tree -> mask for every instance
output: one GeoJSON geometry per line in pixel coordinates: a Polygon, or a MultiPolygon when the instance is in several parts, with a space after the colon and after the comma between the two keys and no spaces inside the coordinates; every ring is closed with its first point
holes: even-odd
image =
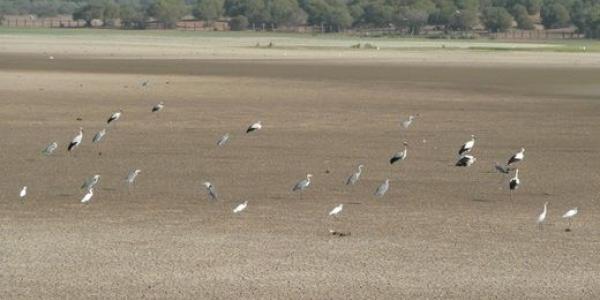
{"type": "Polygon", "coordinates": [[[570,17],[569,12],[566,7],[559,3],[553,3],[551,4],[542,6],[540,13],[542,20],[542,24],[547,28],[560,28],[568,26],[570,21],[570,17]]]}
{"type": "Polygon", "coordinates": [[[506,9],[502,7],[488,7],[483,13],[482,20],[486,28],[492,32],[497,32],[504,31],[512,26],[513,19],[506,9]]]}
{"type": "Polygon", "coordinates": [[[91,27],[93,19],[104,19],[104,3],[99,1],[93,1],[81,7],[73,13],[73,19],[78,20],[84,20],[87,27],[91,27]]]}
{"type": "Polygon", "coordinates": [[[239,15],[232,18],[229,23],[231,30],[238,31],[245,30],[248,26],[249,25],[248,20],[245,16],[241,15],[239,15]]]}
{"type": "Polygon", "coordinates": [[[218,19],[223,15],[224,11],[224,0],[198,0],[193,10],[193,15],[197,18],[201,20],[212,22],[218,19]]]}
{"type": "Polygon", "coordinates": [[[299,6],[297,0],[271,0],[270,7],[271,23],[277,26],[284,25],[295,25],[304,24],[307,19],[307,15],[299,6]]]}
{"type": "Polygon", "coordinates": [[[400,11],[400,12],[397,18],[396,24],[402,27],[408,27],[409,33],[415,35],[419,34],[422,27],[427,24],[427,22],[429,15],[426,11],[404,7],[400,11]]]}
{"type": "Polygon", "coordinates": [[[448,28],[453,30],[468,31],[472,29],[478,22],[478,17],[476,9],[469,8],[469,9],[460,10],[451,15],[448,21],[448,28]]]}
{"type": "Polygon", "coordinates": [[[129,1],[121,3],[119,11],[120,16],[121,20],[122,26],[127,29],[144,29],[145,27],[146,15],[145,11],[139,2],[135,1],[129,1]]]}
{"type": "Polygon", "coordinates": [[[164,24],[168,27],[171,28],[175,27],[177,21],[181,19],[187,12],[187,8],[182,0],[157,0],[150,5],[147,12],[149,16],[154,18],[158,21],[164,24]]]}
{"type": "Polygon", "coordinates": [[[534,28],[533,23],[528,13],[528,11],[526,7],[520,4],[518,4],[513,7],[513,14],[514,18],[517,23],[517,27],[520,29],[530,30],[534,28]]]}

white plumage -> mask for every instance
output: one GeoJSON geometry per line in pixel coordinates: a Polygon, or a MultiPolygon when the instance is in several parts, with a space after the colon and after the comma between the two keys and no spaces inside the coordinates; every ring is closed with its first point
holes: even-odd
{"type": "Polygon", "coordinates": [[[248,133],[262,129],[262,121],[257,121],[248,127],[246,133],[248,133]]]}
{"type": "Polygon", "coordinates": [[[24,186],[21,190],[19,196],[21,197],[19,198],[24,198],[26,196],[27,192],[27,186],[24,186]]]}
{"type": "Polygon", "coordinates": [[[544,204],[542,213],[538,216],[537,221],[540,227],[540,231],[542,229],[542,225],[546,218],[547,214],[547,210],[548,202],[545,202],[544,204]]]}
{"type": "Polygon", "coordinates": [[[83,129],[84,128],[80,127],[79,132],[72,140],[68,146],[67,150],[70,151],[71,151],[80,145],[82,141],[83,137],[83,129]]]}
{"type": "Polygon", "coordinates": [[[86,179],[80,188],[86,190],[92,189],[99,181],[100,177],[101,176],[97,174],[95,175],[90,177],[86,179]]]}
{"type": "Polygon", "coordinates": [[[517,153],[515,154],[508,160],[507,165],[508,166],[509,166],[514,163],[517,163],[523,160],[524,158],[524,153],[525,149],[524,148],[520,148],[522,149],[517,153]]]}
{"type": "Polygon", "coordinates": [[[578,207],[574,208],[566,212],[562,217],[563,218],[570,218],[568,219],[572,218],[578,214],[578,208],[576,208],[578,207]]]}
{"type": "Polygon", "coordinates": [[[217,200],[217,193],[215,187],[209,182],[204,182],[203,184],[207,190],[208,193],[211,200],[217,200]]]}
{"type": "Polygon", "coordinates": [[[337,216],[343,209],[343,204],[340,204],[334,208],[329,212],[329,216],[337,216]]]}
{"type": "Polygon", "coordinates": [[[412,123],[414,119],[414,116],[412,115],[410,115],[408,119],[408,120],[403,121],[402,125],[404,128],[408,128],[412,123]]]}
{"type": "Polygon", "coordinates": [[[460,149],[458,153],[460,157],[461,156],[464,155],[463,154],[471,152],[474,146],[475,142],[475,136],[473,135],[471,135],[471,140],[467,141],[460,149]]]}
{"type": "Polygon", "coordinates": [[[240,204],[236,207],[233,209],[233,213],[237,213],[241,212],[246,209],[248,202],[249,201],[244,201],[244,202],[240,204]]]}
{"type": "Polygon", "coordinates": [[[123,110],[122,112],[121,108],[119,111],[113,113],[107,121],[107,124],[111,124],[109,123],[115,122],[121,118],[123,110]]]}
{"type": "Polygon", "coordinates": [[[164,107],[164,102],[162,101],[161,100],[158,104],[154,105],[151,111],[154,113],[160,112],[164,107]]]}
{"type": "Polygon", "coordinates": [[[131,184],[135,183],[135,181],[138,175],[141,171],[142,170],[136,169],[131,171],[130,171],[127,176],[125,180],[127,183],[131,185],[131,184]]]}
{"type": "Polygon", "coordinates": [[[473,156],[468,154],[464,154],[466,155],[461,156],[455,165],[457,166],[464,167],[468,167],[472,165],[473,165],[476,160],[477,159],[473,156]]]}
{"type": "Polygon", "coordinates": [[[85,203],[89,202],[92,199],[93,195],[93,188],[90,188],[88,191],[81,200],[81,203],[85,203]]]}
{"type": "Polygon", "coordinates": [[[407,142],[404,142],[404,147],[403,151],[398,152],[393,155],[389,160],[390,164],[394,164],[395,162],[405,160],[407,156],[407,142]]]}

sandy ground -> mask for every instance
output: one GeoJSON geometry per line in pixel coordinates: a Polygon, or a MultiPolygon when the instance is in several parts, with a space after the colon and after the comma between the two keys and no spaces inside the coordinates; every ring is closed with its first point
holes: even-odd
{"type": "MultiPolygon", "coordinates": [[[[600,74],[593,56],[579,66],[456,64],[451,62],[434,66],[403,61],[362,63],[301,60],[206,60],[61,57],[51,61],[39,53],[0,53],[0,122],[2,179],[0,185],[0,298],[241,298],[320,299],[477,298],[600,299],[600,198],[600,87],[600,74]],[[506,177],[493,171],[493,161],[504,161],[521,147],[527,148],[525,161],[520,165],[521,187],[510,202],[506,177]],[[457,149],[473,134],[477,136],[475,165],[467,169],[454,167],[457,149]],[[94,133],[104,127],[107,116],[121,107],[125,115],[98,146],[89,143],[94,133]],[[80,205],[82,180],[95,173],[103,175],[91,204],[80,205]],[[314,174],[313,184],[301,199],[289,189],[308,172],[314,174]],[[408,159],[390,169],[387,159],[401,148],[404,140],[410,144],[408,159]],[[83,145],[70,155],[65,146],[81,125],[85,129],[83,145]],[[354,188],[342,184],[360,162],[366,166],[362,179],[354,188]],[[219,202],[209,202],[200,182],[211,180],[221,195],[219,202]],[[136,187],[129,192],[122,180],[131,168],[142,169],[136,187]],[[574,206],[581,208],[570,233],[560,215],[574,206]],[[545,201],[550,202],[548,221],[541,232],[534,222],[545,201]],[[372,197],[377,186],[389,177],[392,187],[382,200],[372,197]],[[40,150],[51,141],[59,142],[59,150],[51,157],[42,157],[40,150]],[[246,135],[245,128],[255,120],[263,120],[264,130],[246,135]],[[339,203],[347,203],[339,218],[327,218],[327,212],[339,203]],[[411,114],[419,115],[410,130],[401,129],[401,121],[411,114]],[[150,114],[150,107],[163,99],[167,108],[158,116],[150,114]],[[248,210],[236,216],[230,211],[243,200],[249,200],[248,210]],[[231,133],[230,143],[217,150],[216,141],[223,133],[231,133]],[[329,235],[329,228],[352,233],[342,238],[329,235]],[[26,200],[17,199],[21,186],[30,186],[26,200]]],[[[538,54],[538,60],[552,60],[554,54],[538,54]]]]}

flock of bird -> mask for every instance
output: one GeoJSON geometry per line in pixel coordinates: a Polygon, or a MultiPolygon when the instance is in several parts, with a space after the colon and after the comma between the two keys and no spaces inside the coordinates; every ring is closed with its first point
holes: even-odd
{"type": "MultiPolygon", "coordinates": [[[[476,162],[476,158],[471,154],[476,142],[475,136],[471,134],[471,139],[464,143],[458,151],[458,159],[454,165],[458,167],[470,167],[476,162]]],[[[499,173],[509,174],[513,171],[512,167],[522,162],[525,157],[525,149],[521,147],[521,150],[510,157],[504,165],[495,163],[495,168],[499,173]]],[[[94,188],[100,180],[101,176],[97,174],[86,179],[80,188],[86,192],[80,202],[89,203],[94,195],[94,188]]],[[[311,186],[312,174],[307,174],[305,178],[297,182],[292,188],[292,192],[298,192],[302,200],[302,193],[311,186]]],[[[514,176],[508,181],[509,195],[512,201],[513,191],[517,190],[521,184],[518,168],[514,168],[514,176]]],[[[68,152],[74,152],[82,143],[84,130],[80,126],[78,134],[73,137],[67,147],[68,152]]],[[[408,144],[404,142],[404,149],[393,154],[389,160],[390,166],[407,159],[408,149],[408,144]]],[[[355,185],[360,179],[364,166],[359,164],[356,171],[347,178],[346,185],[355,185]]],[[[383,183],[376,188],[374,196],[382,198],[390,188],[390,181],[388,177],[383,183]]],[[[218,199],[217,191],[214,185],[207,181],[202,183],[206,189],[209,199],[214,200],[218,199]]],[[[141,170],[137,169],[130,171],[125,178],[128,188],[134,185],[135,181],[141,170]]],[[[548,209],[548,202],[546,202],[541,213],[536,220],[541,231],[546,220],[548,209]]],[[[562,217],[568,220],[568,226],[566,230],[570,231],[572,220],[578,213],[578,208],[574,208],[567,211],[562,217]]],[[[123,114],[122,109],[110,115],[106,122],[106,126],[115,125],[123,114]]],[[[58,146],[57,142],[52,142],[41,151],[47,157],[57,150],[58,146]]],[[[257,121],[249,126],[246,130],[246,135],[260,130],[264,127],[261,121],[257,121]]],[[[100,143],[107,132],[105,127],[93,136],[92,144],[100,143]]],[[[337,216],[343,211],[344,205],[340,203],[330,211],[328,215],[333,217],[337,216]]],[[[233,213],[240,213],[246,209],[248,205],[247,200],[233,208],[233,213]]],[[[164,109],[164,101],[152,106],[151,113],[157,114],[164,109]]],[[[225,145],[229,139],[229,134],[224,134],[217,142],[218,147],[225,145]]],[[[405,128],[409,128],[415,120],[415,116],[411,116],[401,124],[405,128]]],[[[27,185],[21,188],[19,196],[23,199],[27,196],[27,185]]],[[[330,230],[334,234],[340,233],[330,230]]],[[[142,84],[147,86],[147,81],[142,84]]]]}

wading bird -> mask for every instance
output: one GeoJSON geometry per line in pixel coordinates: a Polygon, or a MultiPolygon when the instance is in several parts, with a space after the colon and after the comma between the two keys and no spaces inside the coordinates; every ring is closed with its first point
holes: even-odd
{"type": "Polygon", "coordinates": [[[81,126],[79,129],[79,133],[74,137],[68,146],[67,150],[70,152],[81,144],[83,136],[83,129],[81,126]]]}
{"type": "Polygon", "coordinates": [[[141,171],[142,170],[136,169],[130,171],[125,179],[126,183],[130,186],[135,184],[135,181],[138,175],[141,171]]]}
{"type": "Polygon", "coordinates": [[[85,203],[89,202],[92,198],[94,193],[93,192],[93,188],[90,188],[88,191],[81,200],[81,203],[85,203]]]}
{"type": "Polygon", "coordinates": [[[24,186],[21,190],[19,194],[20,198],[24,198],[26,196],[27,192],[27,186],[24,186]]]}
{"type": "Polygon", "coordinates": [[[506,166],[501,165],[496,162],[495,163],[495,170],[496,170],[501,173],[505,174],[509,174],[510,170],[510,168],[506,166]]]}
{"type": "Polygon", "coordinates": [[[545,202],[544,204],[542,213],[538,216],[537,222],[539,225],[539,229],[542,230],[542,226],[546,218],[547,214],[547,210],[548,202],[545,202]]]}
{"type": "Polygon", "coordinates": [[[354,185],[359,180],[364,166],[361,164],[360,164],[357,171],[347,178],[346,185],[354,185]]]}
{"type": "Polygon", "coordinates": [[[244,202],[240,204],[236,207],[233,209],[233,213],[237,213],[241,212],[246,209],[248,202],[249,201],[244,201],[244,202]]]}
{"type": "Polygon", "coordinates": [[[226,144],[229,139],[229,133],[227,133],[221,137],[217,142],[217,146],[219,146],[219,147],[224,145],[225,144],[226,144]]]}
{"type": "Polygon", "coordinates": [[[123,111],[121,110],[123,109],[119,109],[119,111],[113,113],[107,121],[107,124],[109,124],[113,122],[116,122],[121,116],[123,111]]]}
{"type": "Polygon", "coordinates": [[[154,105],[151,111],[154,113],[157,113],[161,111],[164,107],[164,102],[162,101],[161,100],[158,104],[154,105]]]}
{"type": "Polygon", "coordinates": [[[247,128],[246,133],[250,133],[251,132],[260,130],[262,127],[262,121],[258,121],[254,123],[247,128]]]}
{"type": "Polygon", "coordinates": [[[520,184],[520,180],[518,177],[519,170],[517,169],[516,169],[514,177],[510,179],[509,183],[510,195],[511,201],[512,199],[512,191],[518,189],[520,184]]]}
{"type": "Polygon", "coordinates": [[[217,193],[215,187],[209,182],[204,182],[203,184],[207,190],[209,197],[212,200],[217,200],[217,193]]]}
{"type": "Polygon", "coordinates": [[[396,153],[390,158],[389,162],[392,164],[396,163],[398,161],[405,160],[407,156],[407,142],[403,142],[404,148],[404,150],[396,153]]]}
{"type": "Polygon", "coordinates": [[[403,121],[402,125],[405,129],[406,128],[410,127],[414,119],[414,116],[412,115],[410,115],[408,119],[408,120],[403,121]]]}
{"type": "Polygon", "coordinates": [[[473,135],[471,135],[471,140],[468,141],[462,146],[458,152],[458,155],[461,156],[466,153],[471,152],[472,148],[473,149],[475,141],[475,136],[473,135]]]}
{"type": "Polygon", "coordinates": [[[42,154],[46,155],[44,156],[48,156],[50,155],[57,149],[58,145],[56,142],[53,142],[49,144],[42,150],[42,154]]]}
{"type": "Polygon", "coordinates": [[[310,186],[311,182],[311,177],[314,175],[310,174],[306,174],[306,179],[304,179],[296,183],[292,190],[293,191],[299,191],[300,193],[300,199],[302,199],[302,192],[310,186]]]}
{"type": "Polygon", "coordinates": [[[388,179],[386,179],[384,183],[379,186],[376,190],[375,194],[373,194],[377,197],[383,197],[388,190],[389,188],[389,184],[390,180],[388,179]]]}
{"type": "Polygon", "coordinates": [[[330,211],[328,215],[331,216],[337,216],[343,209],[343,204],[340,204],[334,208],[330,211]]]}
{"type": "Polygon", "coordinates": [[[476,160],[476,159],[474,156],[466,154],[466,155],[461,156],[457,162],[456,162],[455,166],[466,167],[473,165],[476,160]]]}
{"type": "Polygon", "coordinates": [[[102,140],[106,133],[106,128],[103,128],[103,129],[96,133],[93,138],[91,142],[95,144],[98,143],[102,140]]]}
{"type": "Polygon", "coordinates": [[[514,163],[517,163],[523,160],[524,158],[524,153],[525,149],[524,148],[520,148],[522,149],[517,153],[515,154],[508,160],[507,165],[508,166],[509,166],[514,163]]]}
{"type": "Polygon", "coordinates": [[[578,208],[576,207],[566,212],[562,217],[563,218],[567,218],[568,220],[568,227],[566,230],[566,231],[570,231],[571,230],[572,218],[574,218],[578,213],[578,208]]]}
{"type": "Polygon", "coordinates": [[[101,175],[96,174],[86,179],[80,188],[86,190],[88,190],[94,187],[99,182],[100,176],[101,175]]]}

